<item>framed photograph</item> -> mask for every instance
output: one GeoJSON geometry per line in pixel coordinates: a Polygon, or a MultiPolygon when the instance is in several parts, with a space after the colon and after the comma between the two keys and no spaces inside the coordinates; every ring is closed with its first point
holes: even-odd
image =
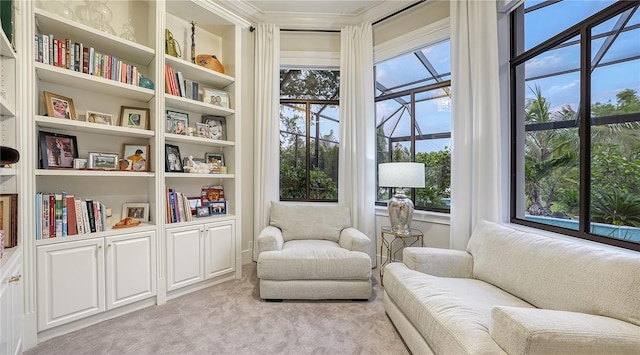
{"type": "Polygon", "coordinates": [[[68,135],[39,131],[39,137],[41,160],[41,165],[43,169],[56,168],[73,168],[74,164],[74,159],[78,157],[78,150],[76,137],[68,135]]]}
{"type": "Polygon", "coordinates": [[[129,217],[134,219],[142,223],[148,222],[149,218],[149,203],[125,203],[122,208],[122,212],[121,219],[129,217]]]}
{"type": "Polygon", "coordinates": [[[92,123],[104,124],[109,125],[114,125],[113,118],[113,116],[109,114],[103,113],[87,110],[86,113],[86,121],[92,123]]]}
{"type": "Polygon", "coordinates": [[[77,119],[72,99],[67,97],[55,94],[50,92],[45,91],[43,92],[46,105],[47,115],[51,117],[64,118],[73,120],[77,119]]]}
{"type": "Polygon", "coordinates": [[[228,92],[224,91],[215,89],[203,88],[203,102],[213,105],[222,107],[229,108],[228,92]]]}
{"type": "Polygon", "coordinates": [[[203,186],[201,190],[201,195],[200,200],[201,198],[202,205],[207,205],[212,202],[224,201],[225,199],[224,194],[224,190],[222,186],[203,186]]]}
{"type": "Polygon", "coordinates": [[[188,201],[189,201],[191,213],[192,215],[196,215],[197,213],[197,209],[198,207],[202,207],[201,200],[199,196],[195,197],[187,197],[188,201]]]}
{"type": "Polygon", "coordinates": [[[202,122],[208,126],[208,138],[212,139],[221,140],[226,140],[226,118],[221,116],[202,115],[202,122]]]}
{"type": "Polygon", "coordinates": [[[17,239],[18,203],[18,194],[0,194],[0,230],[4,230],[4,247],[9,248],[17,246],[18,237],[17,239]]]}
{"type": "Polygon", "coordinates": [[[210,210],[209,206],[198,206],[196,209],[196,217],[206,217],[210,215],[210,210]]]}
{"type": "Polygon", "coordinates": [[[170,172],[184,172],[182,161],[180,154],[179,147],[175,145],[165,144],[165,171],[170,172]]]}
{"type": "Polygon", "coordinates": [[[211,163],[216,164],[219,166],[225,166],[223,153],[205,153],[205,162],[207,163],[211,163]]]}
{"type": "Polygon", "coordinates": [[[146,108],[140,108],[134,107],[122,106],[121,109],[120,122],[120,126],[132,128],[145,129],[149,129],[149,123],[150,109],[146,108]]]}
{"type": "Polygon", "coordinates": [[[226,201],[219,201],[215,202],[210,202],[208,206],[210,210],[210,215],[215,215],[226,214],[226,201]]]}
{"type": "Polygon", "coordinates": [[[117,154],[106,153],[94,152],[89,152],[88,165],[88,169],[94,169],[115,170],[119,169],[119,160],[117,154]]]}
{"type": "Polygon", "coordinates": [[[189,126],[188,114],[180,112],[175,111],[167,110],[167,119],[166,123],[171,125],[171,129],[166,132],[181,135],[187,135],[187,129],[189,126]]]}
{"type": "Polygon", "coordinates": [[[144,171],[149,171],[149,156],[150,146],[148,145],[124,144],[123,149],[123,160],[126,164],[124,170],[121,166],[121,170],[144,171]]]}
{"type": "Polygon", "coordinates": [[[202,138],[210,138],[209,131],[209,127],[207,124],[203,123],[196,123],[197,137],[202,138]]]}

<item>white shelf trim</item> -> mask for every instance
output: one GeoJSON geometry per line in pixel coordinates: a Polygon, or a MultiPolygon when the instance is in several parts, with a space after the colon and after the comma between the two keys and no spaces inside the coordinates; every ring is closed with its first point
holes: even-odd
{"type": "Polygon", "coordinates": [[[122,137],[129,137],[150,138],[155,136],[155,132],[150,130],[144,130],[118,126],[106,125],[82,121],[57,118],[46,116],[36,116],[35,120],[39,128],[63,129],[66,131],[90,133],[97,134],[110,135],[122,137]]]}

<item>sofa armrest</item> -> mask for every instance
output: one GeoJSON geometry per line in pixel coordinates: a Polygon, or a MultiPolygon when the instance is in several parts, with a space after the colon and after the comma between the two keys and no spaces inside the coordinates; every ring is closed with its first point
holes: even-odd
{"type": "Polygon", "coordinates": [[[281,250],[283,246],[284,242],[281,230],[279,228],[271,226],[266,226],[260,233],[257,239],[258,255],[264,251],[281,250]]]}
{"type": "Polygon", "coordinates": [[[370,255],[371,249],[371,241],[365,234],[358,230],[354,228],[349,227],[343,229],[340,233],[340,237],[338,242],[341,247],[348,250],[355,251],[360,251],[370,255]]]}
{"type": "Polygon", "coordinates": [[[503,306],[497,306],[492,309],[489,330],[490,334],[497,344],[510,354],[617,354],[638,354],[640,350],[640,326],[635,325],[618,319],[583,313],[532,308],[526,308],[503,306]]]}
{"type": "Polygon", "coordinates": [[[403,262],[408,268],[428,274],[441,277],[464,278],[472,278],[473,264],[473,259],[472,255],[465,251],[438,248],[418,247],[406,247],[403,252],[403,262]]]}

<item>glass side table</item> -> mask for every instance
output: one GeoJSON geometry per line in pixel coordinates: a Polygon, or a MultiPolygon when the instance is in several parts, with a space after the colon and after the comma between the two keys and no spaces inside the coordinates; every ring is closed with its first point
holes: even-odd
{"type": "Polygon", "coordinates": [[[424,235],[422,231],[418,229],[411,228],[408,233],[400,233],[392,230],[392,227],[388,226],[383,226],[381,229],[380,263],[380,281],[383,286],[383,270],[386,265],[392,262],[398,261],[397,254],[406,247],[417,246],[424,247],[423,241],[424,235]],[[383,261],[383,256],[386,254],[386,260],[383,261]],[[383,250],[386,249],[386,253],[383,250]],[[390,236],[386,238],[385,236],[390,236]]]}

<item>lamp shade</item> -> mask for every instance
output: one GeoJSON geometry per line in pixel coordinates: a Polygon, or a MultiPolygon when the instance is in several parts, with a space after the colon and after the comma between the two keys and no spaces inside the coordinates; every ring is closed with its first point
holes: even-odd
{"type": "Polygon", "coordinates": [[[423,163],[405,162],[396,162],[394,163],[385,163],[379,164],[379,174],[378,179],[380,187],[418,188],[425,188],[425,167],[423,163]]]}

